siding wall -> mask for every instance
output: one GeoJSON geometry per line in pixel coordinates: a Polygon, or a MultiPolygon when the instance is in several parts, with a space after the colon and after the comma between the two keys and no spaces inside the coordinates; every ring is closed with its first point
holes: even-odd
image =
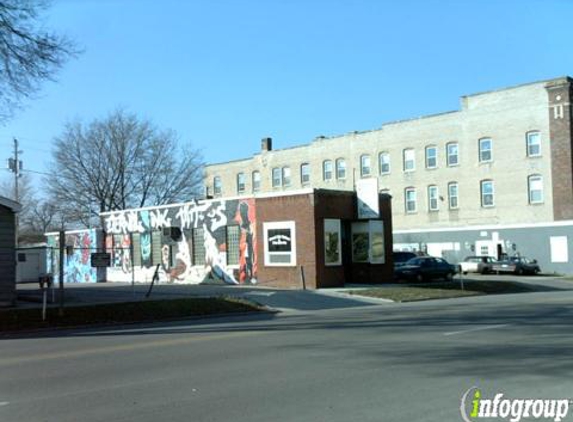
{"type": "Polygon", "coordinates": [[[0,206],[0,306],[6,306],[13,305],[15,300],[15,285],[16,271],[15,248],[15,214],[8,208],[0,206]]]}

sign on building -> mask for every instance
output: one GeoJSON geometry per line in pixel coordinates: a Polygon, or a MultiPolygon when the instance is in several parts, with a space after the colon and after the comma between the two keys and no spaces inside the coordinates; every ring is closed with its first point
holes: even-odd
{"type": "Polygon", "coordinates": [[[379,207],[378,180],[377,178],[369,178],[367,179],[361,179],[356,182],[357,200],[358,203],[357,208],[358,219],[366,219],[379,218],[380,214],[379,207]]]}

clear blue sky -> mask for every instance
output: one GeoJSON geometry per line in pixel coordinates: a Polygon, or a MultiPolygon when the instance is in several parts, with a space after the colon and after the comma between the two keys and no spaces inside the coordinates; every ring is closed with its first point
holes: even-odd
{"type": "MultiPolygon", "coordinates": [[[[261,137],[273,136],[275,149],[305,143],[316,137],[377,128],[384,122],[458,109],[459,96],[573,73],[573,24],[573,0],[403,0],[399,1],[365,0],[54,0],[45,24],[73,38],[85,52],[67,64],[58,75],[58,83],[46,83],[37,98],[26,102],[26,108],[0,127],[0,159],[9,158],[13,137],[20,138],[25,168],[46,172],[52,139],[59,134],[67,121],[78,119],[88,122],[120,107],[153,120],[159,127],[176,129],[181,138],[203,151],[205,162],[218,162],[250,156],[259,150],[261,137]]],[[[0,176],[6,178],[11,174],[2,170],[0,176]]]]}

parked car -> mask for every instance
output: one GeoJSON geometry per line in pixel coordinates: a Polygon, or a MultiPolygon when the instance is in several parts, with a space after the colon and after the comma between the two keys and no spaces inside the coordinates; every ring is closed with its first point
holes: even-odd
{"type": "Polygon", "coordinates": [[[540,272],[540,267],[535,259],[531,259],[524,257],[519,257],[510,257],[504,260],[494,263],[492,267],[492,271],[499,273],[505,273],[505,272],[517,274],[519,275],[524,274],[536,274],[540,272]]]}
{"type": "Polygon", "coordinates": [[[395,251],[394,250],[393,255],[394,269],[403,265],[409,260],[418,256],[415,252],[403,251],[395,251]]]}
{"type": "Polygon", "coordinates": [[[469,272],[473,272],[483,274],[491,273],[493,264],[496,260],[495,258],[488,256],[468,256],[460,263],[461,273],[466,274],[469,272]]]}
{"type": "Polygon", "coordinates": [[[425,256],[410,259],[403,265],[395,269],[395,276],[397,279],[414,280],[420,282],[442,278],[447,280],[451,280],[457,271],[457,266],[452,265],[442,258],[425,256]]]}

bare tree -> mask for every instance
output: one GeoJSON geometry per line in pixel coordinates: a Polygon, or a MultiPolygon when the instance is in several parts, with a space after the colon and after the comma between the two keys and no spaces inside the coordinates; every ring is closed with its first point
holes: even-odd
{"type": "MultiPolygon", "coordinates": [[[[33,185],[33,181],[29,173],[20,173],[20,177],[18,181],[19,192],[18,195],[19,196],[18,201],[22,206],[22,211],[18,214],[21,221],[29,212],[36,201],[36,194],[33,185]]],[[[0,195],[15,200],[15,181],[11,176],[9,179],[3,180],[0,184],[0,195]]]]}
{"type": "Polygon", "coordinates": [[[78,52],[67,38],[48,31],[41,27],[40,16],[50,3],[46,0],[0,0],[0,121],[4,120],[10,116],[21,100],[37,91],[41,82],[52,79],[55,73],[70,56],[74,56],[78,52]]]}
{"type": "Polygon", "coordinates": [[[49,191],[58,202],[67,206],[69,219],[91,227],[99,212],[152,205],[157,205],[186,200],[196,197],[200,193],[203,166],[201,154],[189,146],[180,146],[176,133],[171,130],[160,130],[149,121],[120,110],[112,113],[104,119],[95,121],[87,125],[80,123],[68,124],[60,137],[56,138],[53,154],[53,165],[49,179],[49,191]]]}

